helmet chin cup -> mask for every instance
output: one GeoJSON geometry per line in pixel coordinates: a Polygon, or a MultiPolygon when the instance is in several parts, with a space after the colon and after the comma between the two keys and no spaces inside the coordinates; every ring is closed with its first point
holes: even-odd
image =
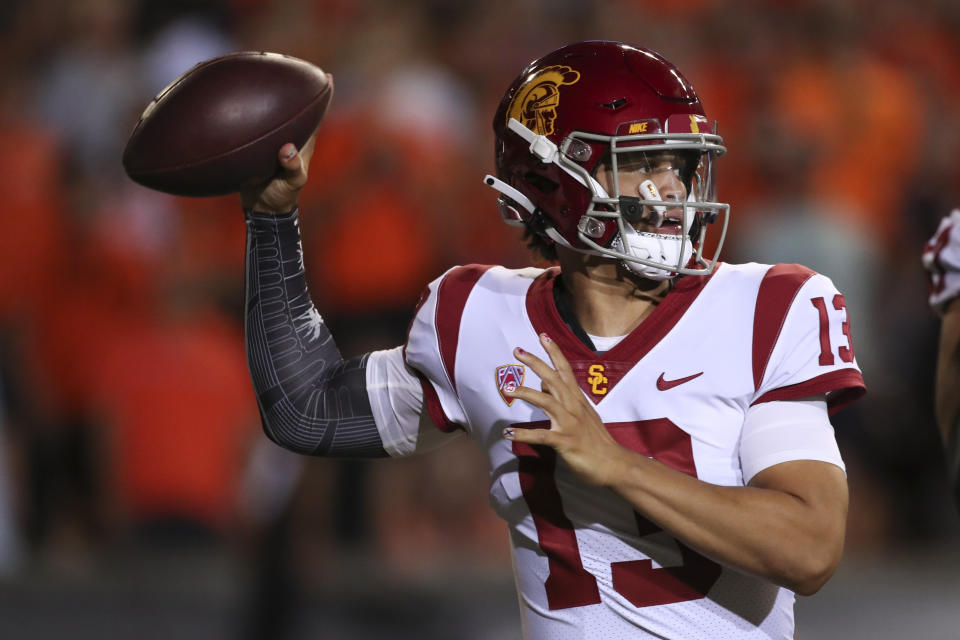
{"type": "Polygon", "coordinates": [[[622,261],[628,270],[644,278],[661,281],[674,278],[693,255],[692,243],[684,234],[672,235],[637,231],[628,226],[624,231],[617,235],[611,244],[611,249],[623,255],[622,261]],[[673,265],[672,269],[667,266],[673,265]]]}

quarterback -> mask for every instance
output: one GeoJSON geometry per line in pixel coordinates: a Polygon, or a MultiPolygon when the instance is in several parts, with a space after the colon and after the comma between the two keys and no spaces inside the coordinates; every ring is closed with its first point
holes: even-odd
{"type": "Polygon", "coordinates": [[[846,474],[828,416],[864,393],[844,298],[828,278],[796,264],[731,264],[718,261],[730,207],[716,199],[715,166],[725,149],[691,85],[672,64],[653,51],[616,42],[581,42],[561,48],[528,65],[507,90],[493,119],[496,175],[485,176],[505,222],[524,227],[531,244],[560,267],[516,270],[484,265],[455,266],[428,285],[420,297],[405,345],[344,361],[306,290],[296,196],[306,180],[312,142],[299,151],[289,144],[278,151],[283,170],[274,180],[240,194],[248,223],[246,337],[249,363],[266,434],[281,446],[310,455],[359,457],[404,456],[422,452],[464,433],[482,449],[489,462],[491,504],[508,525],[525,639],[701,639],[794,638],[794,594],[813,594],[829,579],[841,558],[848,501],[846,474]]]}

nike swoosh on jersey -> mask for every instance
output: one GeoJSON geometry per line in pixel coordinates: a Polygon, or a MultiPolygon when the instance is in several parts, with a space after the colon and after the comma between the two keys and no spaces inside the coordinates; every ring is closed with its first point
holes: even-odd
{"type": "Polygon", "coordinates": [[[674,380],[664,380],[664,374],[665,372],[660,375],[656,383],[657,388],[662,391],[665,391],[690,381],[702,375],[704,372],[702,371],[686,377],[674,380]]]}

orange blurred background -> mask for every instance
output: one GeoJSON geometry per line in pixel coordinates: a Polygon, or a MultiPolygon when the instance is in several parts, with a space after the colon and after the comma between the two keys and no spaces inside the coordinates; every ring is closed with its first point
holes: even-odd
{"type": "Polygon", "coordinates": [[[730,150],[720,163],[720,198],[733,206],[725,260],[804,263],[830,276],[845,294],[869,394],[835,419],[852,494],[846,560],[823,593],[798,605],[798,638],[886,637],[902,623],[916,639],[955,637],[960,618],[942,593],[960,567],[957,515],[948,502],[943,459],[932,418],[932,387],[938,323],[928,308],[918,252],[941,216],[960,203],[960,4],[946,0],[906,3],[895,0],[612,0],[286,0],[6,0],[0,7],[0,189],[5,198],[0,253],[0,629],[2,637],[355,638],[519,638],[506,531],[487,506],[485,462],[465,440],[420,458],[370,463],[299,458],[275,448],[261,434],[242,343],[244,232],[237,198],[187,200],[150,192],[126,180],[120,164],[123,143],[150,97],[196,62],[234,50],[273,50],[304,58],[335,74],[337,92],[322,128],[301,206],[307,271],[315,301],[346,357],[401,343],[419,290],[449,266],[473,262],[525,266],[531,260],[516,231],[502,224],[482,176],[493,169],[492,115],[502,92],[526,63],[563,44],[584,39],[619,39],[659,50],[691,79],[730,150]],[[911,597],[926,604],[910,614],[897,584],[920,583],[911,597]]]}

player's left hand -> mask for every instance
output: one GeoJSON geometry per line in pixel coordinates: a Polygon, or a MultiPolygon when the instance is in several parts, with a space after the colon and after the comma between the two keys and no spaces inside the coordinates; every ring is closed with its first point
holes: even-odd
{"type": "Polygon", "coordinates": [[[504,430],[504,437],[512,441],[548,446],[555,449],[577,475],[585,482],[592,485],[607,486],[613,481],[614,460],[626,450],[617,443],[603,424],[600,417],[579,388],[571,366],[555,342],[545,334],[540,334],[540,341],[553,363],[554,369],[538,357],[519,348],[514,350],[514,355],[540,377],[542,390],[538,391],[521,385],[511,392],[503,391],[508,395],[525,401],[543,410],[549,418],[551,425],[549,429],[522,429],[508,428],[504,430]]]}

